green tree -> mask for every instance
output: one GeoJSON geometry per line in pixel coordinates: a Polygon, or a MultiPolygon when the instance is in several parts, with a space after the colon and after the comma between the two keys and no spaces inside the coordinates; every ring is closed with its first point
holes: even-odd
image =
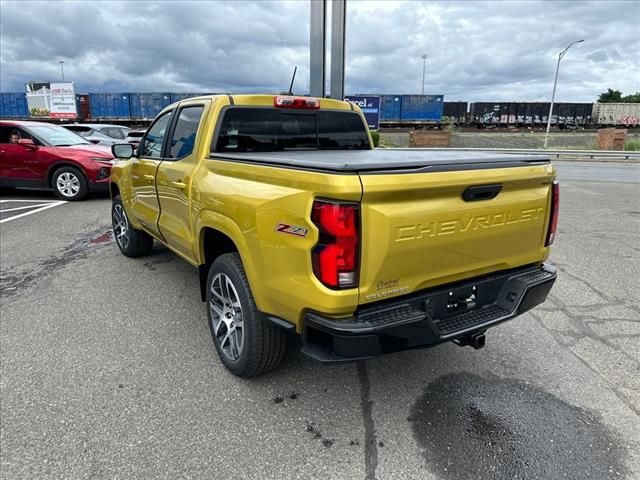
{"type": "Polygon", "coordinates": [[[629,95],[622,97],[621,101],[624,103],[640,103],[640,92],[636,92],[635,94],[629,95]]]}
{"type": "Polygon", "coordinates": [[[598,99],[598,103],[614,103],[622,101],[622,93],[617,90],[613,90],[609,88],[607,92],[604,92],[600,94],[598,99]]]}

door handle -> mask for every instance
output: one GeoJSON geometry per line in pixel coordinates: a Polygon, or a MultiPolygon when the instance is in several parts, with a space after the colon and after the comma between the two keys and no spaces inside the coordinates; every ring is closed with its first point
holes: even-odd
{"type": "Polygon", "coordinates": [[[175,187],[179,189],[184,189],[186,188],[186,184],[182,182],[178,181],[173,181],[172,184],[175,187]]]}
{"type": "Polygon", "coordinates": [[[145,173],[144,178],[149,181],[153,181],[155,180],[155,176],[154,175],[146,174],[145,173]]]}

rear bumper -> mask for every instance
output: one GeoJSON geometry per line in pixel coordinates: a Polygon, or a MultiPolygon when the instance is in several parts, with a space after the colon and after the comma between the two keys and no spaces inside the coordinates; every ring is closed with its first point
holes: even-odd
{"type": "Polygon", "coordinates": [[[417,348],[422,348],[453,340],[462,341],[500,323],[513,318],[544,302],[556,278],[556,269],[545,264],[541,266],[530,266],[497,273],[439,287],[361,308],[350,318],[335,319],[311,312],[305,315],[302,334],[303,344],[303,353],[321,362],[341,362],[365,359],[388,353],[417,348]]]}

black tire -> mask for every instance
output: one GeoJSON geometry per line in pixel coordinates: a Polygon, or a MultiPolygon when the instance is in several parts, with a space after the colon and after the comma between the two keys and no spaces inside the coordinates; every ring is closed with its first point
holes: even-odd
{"type": "Polygon", "coordinates": [[[125,256],[133,258],[148,255],[151,251],[153,247],[153,238],[145,232],[136,229],[132,227],[128,219],[126,212],[122,203],[120,195],[114,197],[112,205],[112,225],[114,238],[120,250],[125,256]]]}
{"type": "Polygon", "coordinates": [[[207,307],[208,321],[212,339],[219,357],[226,368],[239,377],[247,378],[254,377],[275,369],[282,361],[286,353],[287,343],[287,332],[263,319],[262,313],[257,309],[240,257],[236,252],[222,255],[215,260],[210,268],[207,280],[207,307]],[[230,348],[226,350],[221,343],[229,329],[222,317],[223,313],[217,314],[211,301],[215,297],[216,307],[219,311],[222,298],[214,293],[214,287],[217,291],[226,276],[234,289],[229,296],[231,300],[226,311],[232,311],[233,318],[227,321],[233,326],[233,320],[238,324],[237,318],[238,310],[233,305],[235,296],[241,308],[239,312],[242,324],[242,338],[241,347],[238,352],[237,329],[232,333],[236,335],[235,341],[237,358],[233,359],[232,343],[224,342],[230,348]],[[216,320],[219,327],[216,335],[216,320]]]}
{"type": "Polygon", "coordinates": [[[52,187],[56,196],[61,200],[72,201],[82,200],[88,196],[89,191],[88,182],[84,174],[77,168],[68,166],[64,166],[57,169],[52,176],[52,187]]]}

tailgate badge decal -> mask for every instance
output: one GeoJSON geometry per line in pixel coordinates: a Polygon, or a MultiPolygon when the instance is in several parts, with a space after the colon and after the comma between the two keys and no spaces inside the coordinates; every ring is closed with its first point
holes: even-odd
{"type": "Polygon", "coordinates": [[[275,231],[301,237],[306,237],[308,232],[306,228],[298,226],[282,223],[278,223],[275,227],[275,231]]]}

